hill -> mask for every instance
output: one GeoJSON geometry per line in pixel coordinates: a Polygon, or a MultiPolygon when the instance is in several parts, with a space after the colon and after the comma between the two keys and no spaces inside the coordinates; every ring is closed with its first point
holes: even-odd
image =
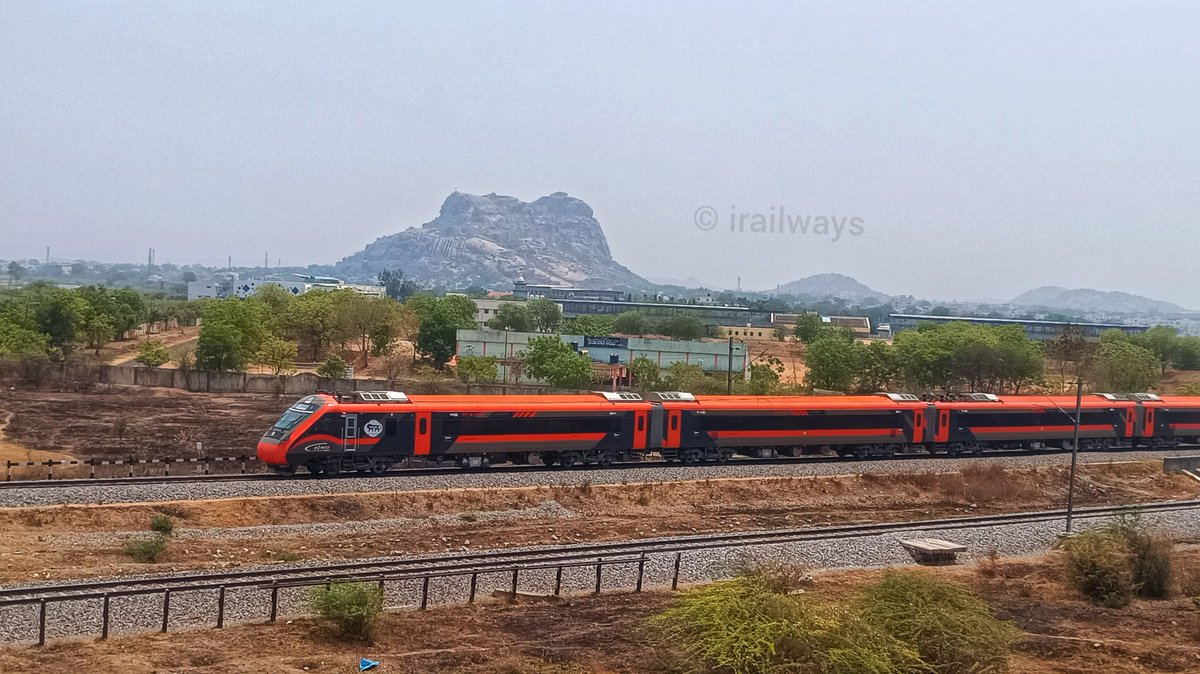
{"type": "Polygon", "coordinates": [[[1041,307],[1063,311],[1117,313],[1149,313],[1168,314],[1186,312],[1183,308],[1172,303],[1118,291],[1101,291],[1090,289],[1070,289],[1054,286],[1043,286],[1026,292],[1011,300],[1011,304],[1020,306],[1041,307]]]}
{"type": "Polygon", "coordinates": [[[890,296],[874,290],[851,277],[835,273],[823,273],[810,276],[784,284],[767,292],[778,295],[788,294],[801,298],[821,299],[837,298],[858,304],[883,304],[891,300],[890,296]]]}
{"type": "Polygon", "coordinates": [[[642,288],[651,284],[613,260],[603,230],[587,204],[560,191],[531,202],[494,194],[479,196],[455,192],[446,198],[437,217],[428,223],[377,239],[363,250],[345,258],[334,267],[339,274],[355,277],[371,277],[383,270],[399,268],[415,279],[459,287],[470,285],[505,286],[522,274],[528,283],[587,285],[617,288],[642,288]]]}

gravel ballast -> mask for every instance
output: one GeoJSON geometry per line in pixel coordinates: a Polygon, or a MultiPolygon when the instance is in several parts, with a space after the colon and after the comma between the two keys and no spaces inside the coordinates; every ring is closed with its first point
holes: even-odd
{"type": "MultiPolygon", "coordinates": [[[[178,482],[170,484],[99,485],[73,485],[66,481],[57,487],[17,488],[0,490],[0,507],[153,502],[234,498],[357,493],[391,491],[415,491],[460,488],[499,488],[665,482],[712,479],[833,475],[958,472],[972,462],[1001,465],[1007,468],[1030,468],[1069,464],[1070,454],[1048,453],[1035,455],[956,458],[925,457],[893,460],[837,461],[798,460],[793,463],[756,463],[739,461],[726,465],[651,467],[628,467],[607,469],[524,471],[491,470],[448,475],[356,477],[322,480],[304,479],[290,480],[178,482]]],[[[1165,456],[1196,454],[1196,450],[1142,451],[1079,454],[1081,461],[1095,463],[1129,461],[1160,460],[1165,456]]]]}
{"type": "MultiPolygon", "coordinates": [[[[1051,547],[1065,526],[1061,520],[974,527],[912,528],[884,533],[814,541],[716,547],[682,553],[679,575],[680,584],[700,583],[726,577],[737,562],[750,558],[784,560],[814,569],[881,567],[913,563],[898,541],[905,538],[932,537],[947,539],[967,546],[966,559],[985,557],[993,550],[1003,557],[1041,554],[1051,547]]],[[[45,610],[47,639],[100,635],[101,599],[50,602],[45,610]]],[[[112,635],[161,629],[164,599],[161,592],[111,599],[109,631],[112,635]]],[[[218,590],[172,591],[168,627],[173,630],[216,626],[218,590]]],[[[258,588],[232,588],[225,591],[225,624],[266,621],[270,610],[270,590],[258,588]]],[[[34,604],[0,608],[0,642],[37,642],[40,608],[34,604]]],[[[1200,509],[1144,514],[1146,523],[1181,536],[1194,536],[1200,529],[1200,509]]],[[[469,575],[430,579],[428,591],[429,606],[466,602],[469,589],[469,575]]],[[[420,604],[423,584],[420,578],[386,582],[386,604],[391,609],[416,608],[420,604]]],[[[652,553],[645,558],[643,586],[648,590],[670,587],[675,553],[652,553]]],[[[630,591],[636,583],[638,563],[634,561],[604,568],[601,577],[602,589],[630,591]]],[[[593,592],[596,580],[595,566],[563,569],[563,594],[593,592]]],[[[522,572],[517,590],[537,594],[553,593],[556,580],[556,568],[522,572]]],[[[280,618],[308,614],[308,588],[282,588],[278,592],[280,618]]],[[[512,572],[480,572],[476,591],[480,599],[511,587],[512,572]]],[[[1104,524],[1108,517],[1079,517],[1078,529],[1104,524]]],[[[687,540],[682,538],[648,540],[687,540]]]]}

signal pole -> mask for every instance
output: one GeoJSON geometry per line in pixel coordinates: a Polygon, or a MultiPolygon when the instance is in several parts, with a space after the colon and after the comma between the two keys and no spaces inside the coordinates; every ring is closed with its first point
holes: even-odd
{"type": "Polygon", "coordinates": [[[1077,466],[1081,412],[1082,389],[1083,379],[1077,376],[1076,387],[1076,404],[1074,418],[1074,430],[1072,446],[1072,456],[1067,499],[1066,532],[1070,533],[1072,529],[1073,509],[1073,496],[1077,466]]]}

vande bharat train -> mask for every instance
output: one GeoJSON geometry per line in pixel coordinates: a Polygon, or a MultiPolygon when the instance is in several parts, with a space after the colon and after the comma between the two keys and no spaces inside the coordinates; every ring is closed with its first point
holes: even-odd
{"type": "MultiPolygon", "coordinates": [[[[258,444],[257,456],[273,470],[290,474],[300,469],[331,476],[350,471],[381,473],[408,458],[453,462],[467,468],[506,462],[569,466],[634,462],[650,457],[692,464],[727,461],[735,455],[765,458],[829,451],[844,457],[887,457],[900,453],[923,452],[959,455],[1011,449],[1072,449],[1075,397],[968,394],[927,401],[910,394],[885,393],[862,396],[712,396],[673,392],[646,394],[606,392],[570,395],[408,395],[392,391],[358,391],[345,394],[318,393],[299,400],[267,431],[258,444]]],[[[1200,398],[1136,394],[1089,394],[1082,399],[1079,442],[1081,451],[1138,447],[1168,448],[1200,439],[1200,398]]]]}

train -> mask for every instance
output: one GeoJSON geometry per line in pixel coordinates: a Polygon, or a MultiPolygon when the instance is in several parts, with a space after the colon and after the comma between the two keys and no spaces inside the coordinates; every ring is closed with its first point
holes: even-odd
{"type": "MultiPolygon", "coordinates": [[[[257,447],[258,458],[273,471],[292,475],[299,470],[332,477],[346,472],[383,473],[410,458],[474,468],[503,463],[570,467],[588,465],[606,466],[656,459],[686,464],[723,463],[738,455],[762,459],[816,453],[833,453],[846,458],[890,457],[907,453],[975,455],[988,451],[1030,449],[1071,450],[1074,436],[1075,396],[999,396],[983,392],[927,398],[905,393],[844,396],[729,396],[666,392],[649,393],[603,392],[560,395],[410,395],[395,391],[357,391],[348,393],[319,392],[297,401],[262,437],[257,447]]],[[[1168,448],[1200,441],[1200,397],[1097,393],[1082,397],[1078,449],[1168,448]]]]}

